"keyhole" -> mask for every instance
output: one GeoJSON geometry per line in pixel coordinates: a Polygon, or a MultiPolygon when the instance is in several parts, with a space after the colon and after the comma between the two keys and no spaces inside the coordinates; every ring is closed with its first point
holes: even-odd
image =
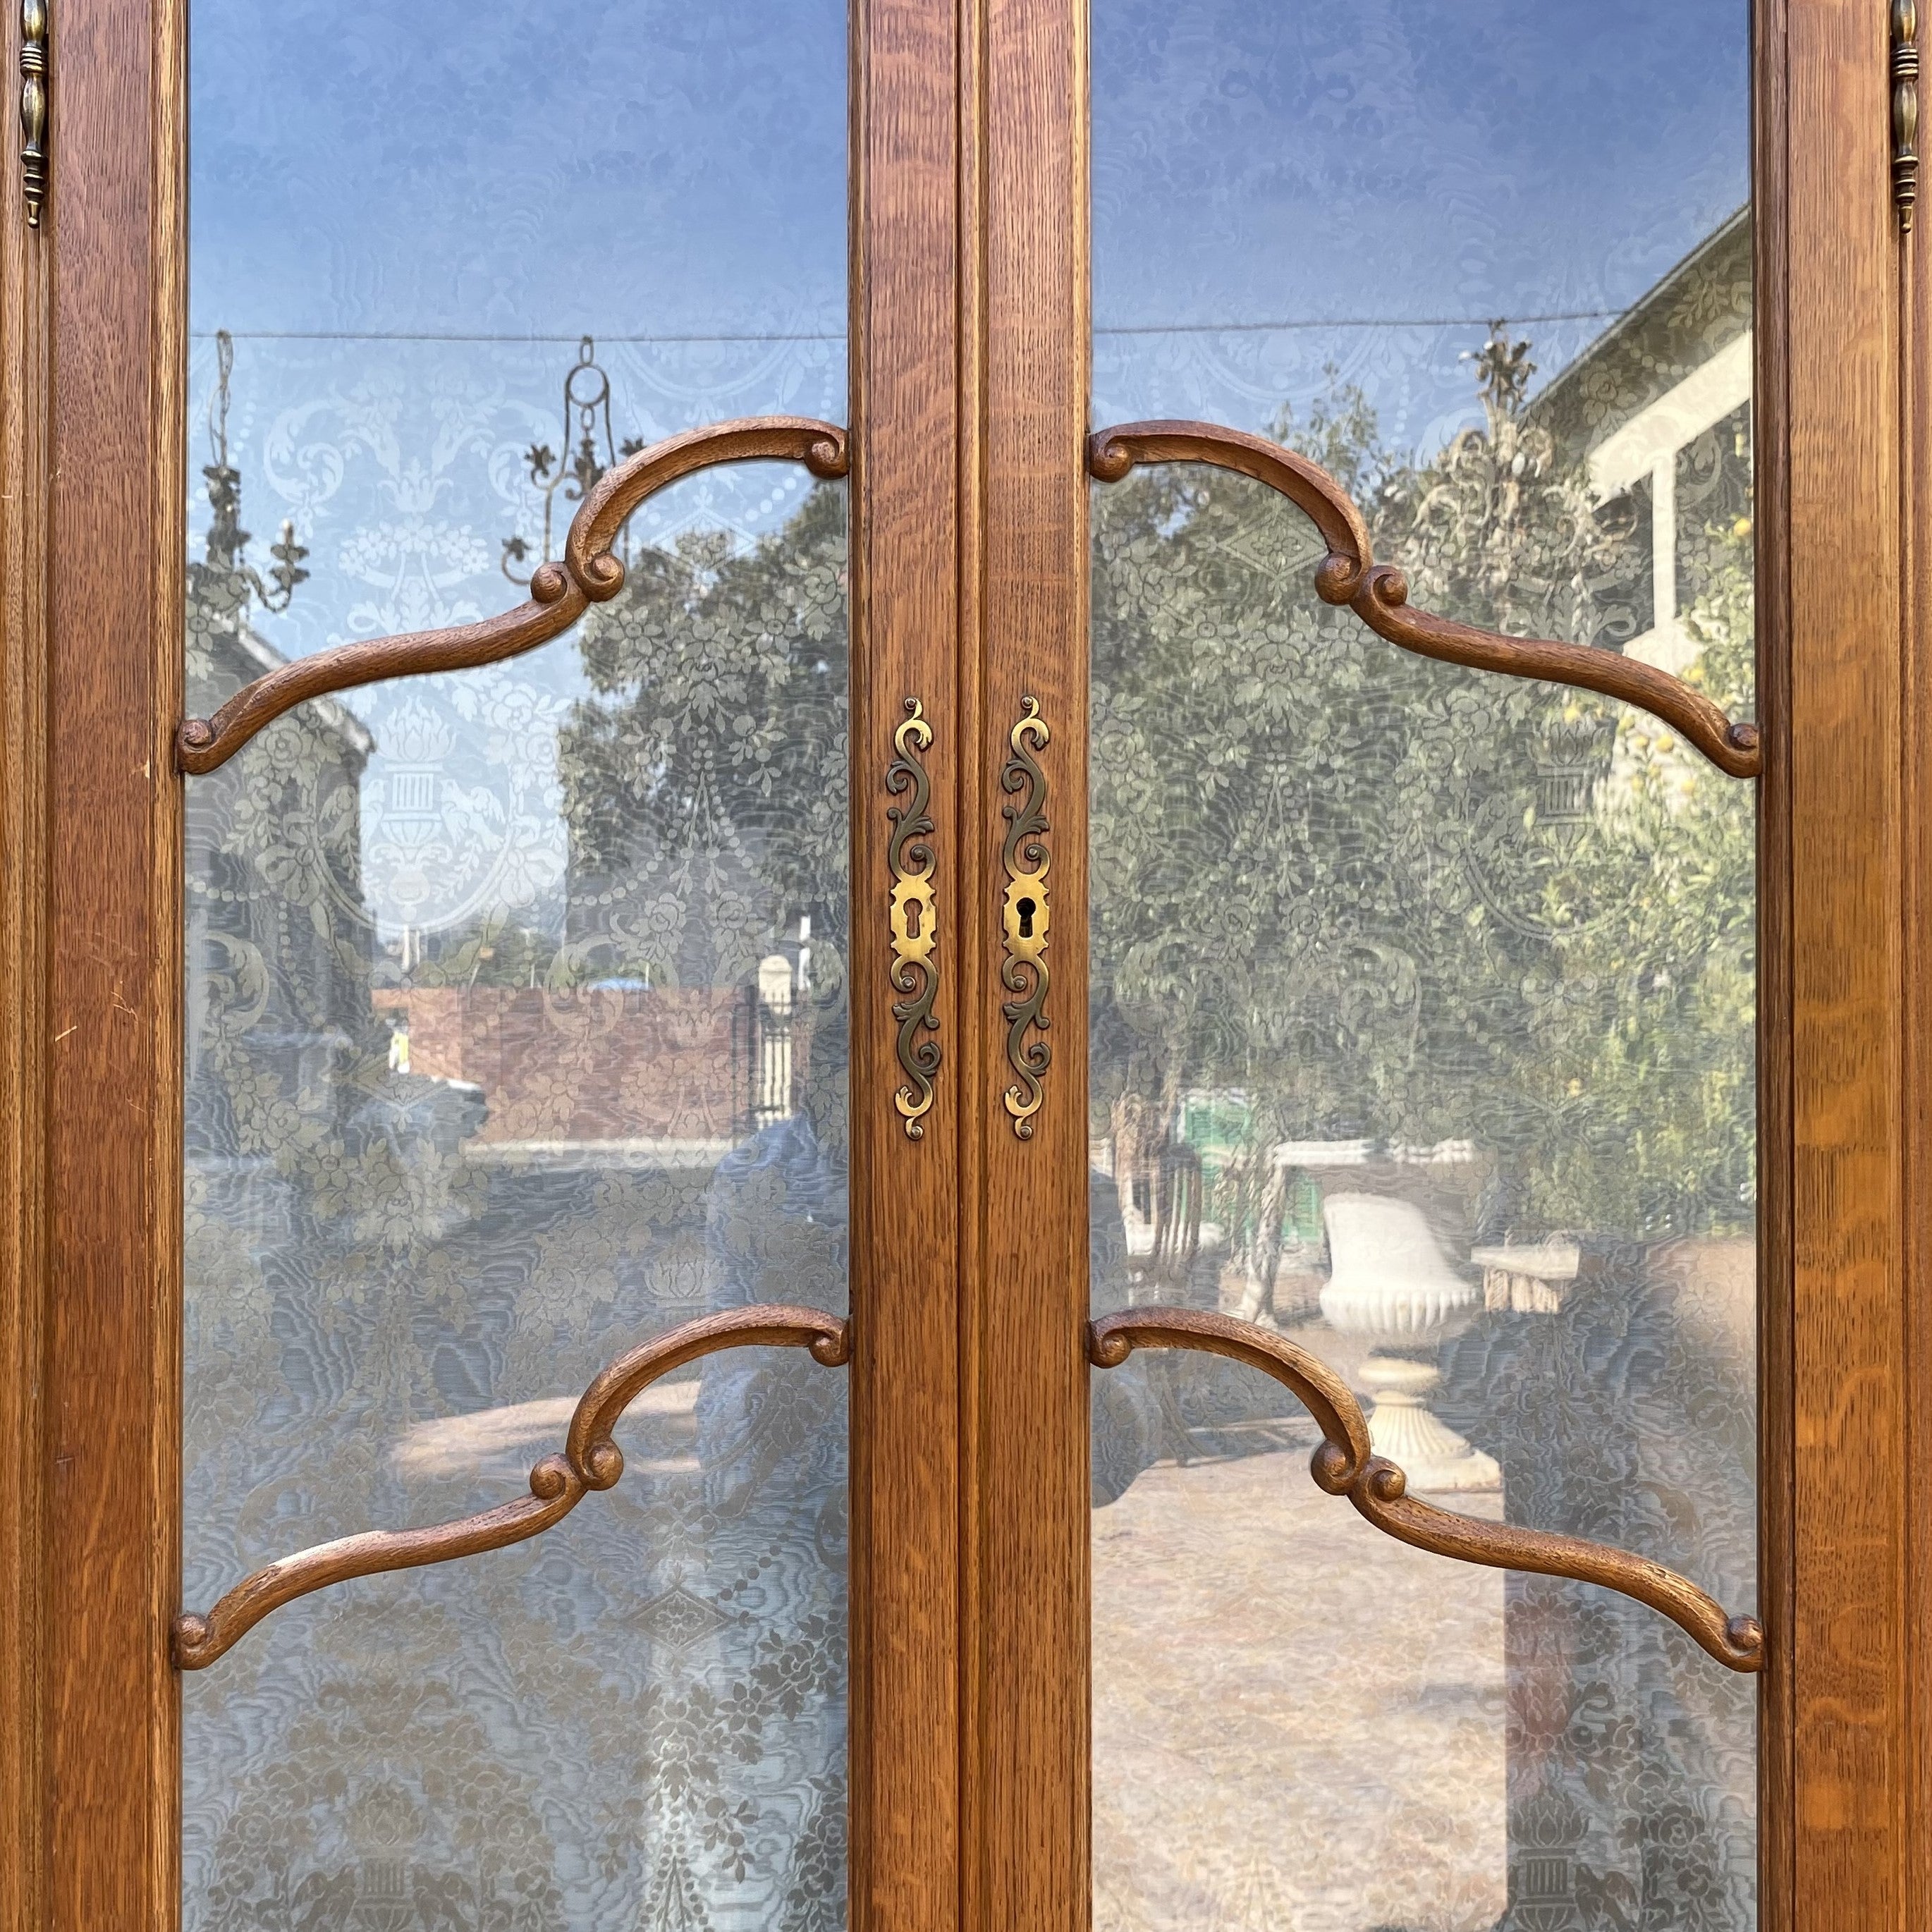
{"type": "Polygon", "coordinates": [[[1018,917],[1018,934],[1023,940],[1034,938],[1034,917],[1036,909],[1036,902],[1030,897],[1023,897],[1017,902],[1016,909],[1018,917]]]}
{"type": "Polygon", "coordinates": [[[904,909],[906,930],[908,940],[916,941],[920,938],[922,908],[917,901],[908,901],[904,909]]]}

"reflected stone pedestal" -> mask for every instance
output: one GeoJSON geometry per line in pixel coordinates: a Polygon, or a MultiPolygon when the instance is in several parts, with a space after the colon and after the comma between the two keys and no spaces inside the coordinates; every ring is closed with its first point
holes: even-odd
{"type": "Polygon", "coordinates": [[[1427,1401],[1442,1384],[1442,1372],[1433,1364],[1374,1353],[1360,1364],[1358,1376],[1374,1401],[1368,1420],[1373,1450],[1403,1468],[1412,1492],[1492,1492],[1501,1487],[1499,1465],[1436,1417],[1427,1401]]]}
{"type": "Polygon", "coordinates": [[[1412,1491],[1420,1492],[1494,1492],[1501,1486],[1499,1466],[1436,1417],[1426,1402],[1442,1380],[1436,1364],[1392,1352],[1434,1352],[1444,1338],[1462,1328],[1478,1302],[1477,1290],[1451,1270],[1420,1208],[1400,1198],[1364,1194],[1330,1196],[1323,1206],[1331,1261],[1331,1276],[1320,1298],[1323,1315],[1337,1331],[1368,1339],[1376,1349],[1360,1366],[1360,1378],[1374,1402],[1368,1419],[1372,1448],[1403,1469],[1412,1491]]]}

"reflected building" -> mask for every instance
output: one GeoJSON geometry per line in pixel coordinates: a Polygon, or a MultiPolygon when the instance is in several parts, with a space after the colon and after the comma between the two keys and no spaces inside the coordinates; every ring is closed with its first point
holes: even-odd
{"type": "MultiPolygon", "coordinates": [[[[714,1308],[763,1300],[844,1308],[843,770],[818,787],[809,878],[773,867],[774,833],[746,808],[729,722],[684,711],[664,721],[707,764],[710,804],[658,801],[665,838],[591,862],[580,826],[641,809],[636,798],[580,784],[566,729],[557,758],[577,800],[562,915],[548,934],[507,894],[442,930],[410,924],[384,942],[364,878],[372,851],[390,880],[434,882],[434,851],[454,816],[488,817],[491,746],[458,695],[411,694],[387,758],[346,705],[303,704],[189,790],[186,1600],[200,1604],[278,1556],[360,1528],[448,1520],[516,1495],[599,1367],[653,1332],[714,1308]],[[644,903],[676,947],[655,947],[634,914],[644,903]]],[[[349,1585],[289,1606],[218,1665],[184,1680],[186,1922],[190,1927],[552,1925],[830,1932],[844,1921],[844,1397],[842,1376],[761,1351],[712,1360],[649,1390],[624,1426],[625,1483],[532,1545],[461,1564],[349,1585]]],[[[228,503],[189,578],[190,704],[202,714],[280,659],[249,621],[269,592],[247,566],[232,472],[228,503]]],[[[824,593],[808,640],[821,761],[843,744],[842,506],[818,508],[824,593]]],[[[758,632],[722,620],[704,633],[713,654],[794,651],[801,632],[765,611],[758,632]]],[[[632,693],[635,719],[671,700],[632,693]]]]}
{"type": "MultiPolygon", "coordinates": [[[[1433,1413],[1474,1447],[1455,1507],[1643,1552],[1738,1610],[1756,1602],[1750,801],[1643,719],[1587,697],[1407,660],[1297,591],[1321,553],[1284,508],[1245,482],[1174,473],[1096,497],[1093,1030],[1095,1308],[1130,1299],[1186,1303],[1276,1323],[1372,1394],[1363,1340],[1322,1320],[1336,1206],[1384,1198],[1460,1286],[1440,1340],[1412,1322],[1414,1252],[1346,1256],[1354,1298],[1386,1275],[1390,1317],[1376,1348],[1434,1371],[1433,1413]],[[1632,908],[1696,897],[1647,930],[1632,908]],[[1201,798],[1208,744],[1226,806],[1201,798]],[[1238,710],[1213,696],[1220,675],[1251,694],[1238,710]]],[[[1238,1836],[1242,1798],[1169,1754],[1189,1654],[1112,1654],[1105,1632],[1134,1622],[1126,1600],[1096,1604],[1099,1682],[1133,1677],[1132,1700],[1103,1693],[1096,1825],[1098,1923],[1116,1932],[1204,1922],[1440,1932],[1746,1932],[1756,1916],[1755,1690],[1643,1606],[1569,1581],[1508,1575],[1485,1617],[1475,1582],[1442,1575],[1442,1636],[1405,1627],[1418,1666],[1360,1658],[1370,1682],[1297,1701],[1294,1753],[1252,1768],[1272,1788],[1331,1755],[1349,1775],[1282,1801],[1299,1833],[1325,1847],[1303,1874],[1238,1836]],[[1126,1883],[1147,1794],[1111,1786],[1107,1766],[1168,1763],[1160,1816],[1168,1856],[1126,1883]],[[1405,1869],[1354,1833],[1363,1804],[1418,1838],[1405,1869]],[[1441,1700],[1496,1678],[1500,1708],[1453,1724],[1441,1700]]],[[[1576,638],[1706,681],[1734,710],[1750,695],[1751,242],[1744,214],[1721,226],[1568,367],[1529,394],[1529,345],[1498,330],[1484,354],[1486,426],[1408,466],[1362,453],[1390,483],[1370,512],[1377,552],[1412,571],[1418,603],[1503,629],[1576,638]],[[1500,557],[1519,572],[1524,599],[1486,604],[1484,565],[1500,557]]],[[[1193,1644],[1225,1626],[1234,1672],[1256,1605],[1184,1591],[1173,1573],[1221,1570],[1162,1521],[1209,1523],[1235,1577],[1256,1504],[1232,1461],[1279,1450],[1285,1404],[1211,1362],[1153,1370],[1137,1396],[1096,1389],[1096,1552],[1111,1551],[1116,1508],[1193,1644]]],[[[1311,1581],[1306,1557],[1274,1556],[1354,1628],[1400,1573],[1366,1550],[1311,1581]]],[[[1276,1480],[1304,1482],[1302,1446],[1276,1480]]],[[[1284,1594],[1283,1646],[1300,1641],[1284,1594]]]]}
{"type": "Polygon", "coordinates": [[[1625,654],[1681,676],[1701,648],[1683,620],[1712,590],[1724,563],[1726,540],[1752,517],[1750,400],[1754,348],[1752,230],[1748,209],[1742,208],[1542,390],[1528,410],[1561,448],[1584,460],[1593,496],[1606,512],[1623,512],[1628,530],[1617,574],[1634,593],[1625,654]]]}

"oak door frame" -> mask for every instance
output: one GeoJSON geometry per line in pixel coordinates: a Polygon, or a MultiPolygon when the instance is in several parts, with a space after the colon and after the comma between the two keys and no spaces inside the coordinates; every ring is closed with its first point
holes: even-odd
{"type": "MultiPolygon", "coordinates": [[[[4,565],[6,764],[0,974],[7,1004],[0,1076],[0,1411],[6,1430],[0,1488],[0,1922],[9,1928],[170,1925],[178,1916],[177,1850],[156,1793],[176,1776],[178,1707],[165,1634],[178,1591],[180,1132],[174,1046],[179,1034],[180,801],[165,722],[181,700],[185,521],[180,267],[183,170],[182,115],[160,109],[178,96],[183,57],[178,16],[133,0],[54,10],[51,192],[38,229],[26,225],[10,138],[0,214],[4,316],[0,560],[4,565]]],[[[5,73],[16,75],[20,8],[5,10],[5,73]]]]}
{"type": "MultiPolygon", "coordinates": [[[[854,1106],[854,1158],[881,1184],[854,1203],[854,1923],[869,1932],[1073,1932],[1084,1922],[1087,1696],[1083,1035],[1086,429],[1085,14],[1078,0],[854,0],[854,895],[880,877],[884,728],[915,682],[932,685],[943,920],[958,938],[930,1138],[890,1147],[854,1106]],[[997,776],[1016,704],[1037,695],[1055,734],[1054,1090],[1035,1140],[1015,1141],[1000,1104],[997,776]]],[[[177,1690],[165,1624],[177,1606],[179,1246],[179,784],[169,756],[180,692],[184,544],[182,0],[56,0],[52,180],[44,226],[29,230],[10,166],[0,197],[0,1932],[171,1926],[178,1911],[177,1690]]],[[[1762,1922],[1774,1932],[1924,1924],[1932,1910],[1932,1753],[1922,1665],[1932,1639],[1925,1526],[1914,1487],[1932,1459],[1922,1373],[1932,1206],[1932,308],[1891,198],[1885,0],[1756,0],[1757,388],[1762,710],[1762,1922]]],[[[875,1091],[890,1046],[855,947],[854,1091],[875,1091]]]]}
{"type": "Polygon", "coordinates": [[[1889,8],[1849,0],[1760,0],[1757,88],[1759,430],[1766,486],[1758,514],[1772,537],[1760,573],[1760,665],[1769,745],[1761,838],[1763,1165],[1760,1374],[1763,1606],[1772,1659],[1760,1710],[1765,1922],[1774,1931],[1923,1924],[1932,1816],[1916,1802],[1928,1721],[1918,1652],[1928,1612],[1914,1500],[1929,1446],[1911,1411],[1926,1258],[1904,1206],[1924,1162],[1927,929],[1914,888],[1927,783],[1905,724],[1923,712],[1927,690],[1906,575],[1927,501],[1907,465],[1909,375],[1928,346],[1914,294],[1924,268],[1890,200],[1889,8]]]}

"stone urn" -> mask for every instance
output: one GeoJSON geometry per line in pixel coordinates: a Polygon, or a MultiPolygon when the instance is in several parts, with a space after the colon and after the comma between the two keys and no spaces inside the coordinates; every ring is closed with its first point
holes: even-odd
{"type": "Polygon", "coordinates": [[[1501,1488],[1499,1466],[1432,1414],[1427,1402],[1442,1379],[1433,1357],[1441,1342],[1464,1325],[1479,1300],[1479,1291],[1453,1270],[1420,1209],[1408,1202],[1388,1196],[1346,1192],[1328,1197],[1323,1208],[1330,1258],[1330,1276],[1319,1298],[1323,1315],[1334,1330],[1370,1341],[1372,1352],[1360,1366],[1359,1379],[1373,1402],[1368,1419],[1373,1450],[1402,1468],[1413,1492],[1491,1492],[1501,1488]]]}

